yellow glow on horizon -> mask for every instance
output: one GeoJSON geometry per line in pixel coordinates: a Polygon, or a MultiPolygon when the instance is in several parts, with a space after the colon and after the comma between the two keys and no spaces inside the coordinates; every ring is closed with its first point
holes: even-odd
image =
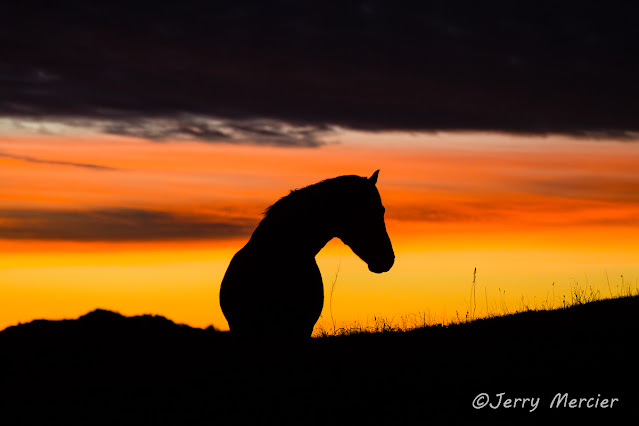
{"type": "MultiPolygon", "coordinates": [[[[318,149],[217,145],[197,143],[151,143],[133,139],[110,137],[92,138],[14,137],[0,138],[0,151],[44,161],[38,162],[0,156],[0,211],[88,211],[109,208],[141,209],[225,220],[245,219],[259,222],[261,211],[290,190],[343,174],[367,175],[381,168],[378,187],[387,210],[387,226],[397,254],[396,266],[387,274],[373,275],[351,251],[336,239],[316,257],[325,282],[326,301],[320,324],[324,329],[332,326],[329,305],[330,290],[338,270],[331,312],[337,323],[371,322],[374,315],[394,319],[427,313],[432,321],[453,319],[467,311],[474,267],[478,269],[476,315],[550,302],[557,307],[575,286],[592,287],[603,296],[617,295],[621,285],[639,286],[639,265],[636,260],[639,231],[639,145],[595,141],[577,141],[562,137],[534,138],[479,134],[408,135],[391,133],[374,135],[344,131],[335,143],[318,149]],[[97,170],[83,165],[108,166],[114,170],[97,170]]],[[[188,241],[76,241],[4,239],[0,233],[0,328],[38,318],[73,318],[99,307],[131,315],[153,313],[193,326],[227,328],[217,301],[220,281],[233,254],[245,243],[249,236],[188,241]]],[[[0,216],[0,227],[21,226],[20,219],[0,216]]]]}

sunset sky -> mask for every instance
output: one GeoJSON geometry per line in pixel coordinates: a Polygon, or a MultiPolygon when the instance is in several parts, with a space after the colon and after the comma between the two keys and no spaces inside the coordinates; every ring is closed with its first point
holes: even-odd
{"type": "Polygon", "coordinates": [[[526,9],[471,10],[473,2],[405,10],[384,2],[346,2],[338,6],[306,7],[280,2],[265,10],[257,1],[220,6],[197,1],[149,8],[147,2],[108,2],[98,7],[64,0],[49,10],[11,1],[0,21],[0,39],[14,47],[0,62],[0,328],[39,318],[73,318],[100,307],[128,315],[157,314],[192,326],[228,329],[218,303],[219,286],[232,255],[245,244],[266,208],[291,190],[346,173],[367,176],[380,169],[378,186],[386,211],[386,225],[396,253],[394,268],[377,276],[339,240],[333,240],[317,257],[325,285],[326,301],[319,327],[346,324],[372,324],[377,316],[399,324],[420,318],[448,322],[474,308],[474,315],[501,314],[524,307],[558,307],[576,288],[597,291],[605,298],[639,286],[639,113],[638,60],[621,41],[637,42],[626,12],[583,3],[583,10],[554,9],[552,15],[526,9]],[[474,268],[478,268],[474,306],[470,298],[474,268]],[[333,282],[332,310],[328,302],[333,282]]]}

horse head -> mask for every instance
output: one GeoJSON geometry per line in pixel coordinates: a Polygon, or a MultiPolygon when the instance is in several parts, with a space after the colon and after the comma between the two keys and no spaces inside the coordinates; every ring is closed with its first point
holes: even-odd
{"type": "Polygon", "coordinates": [[[342,215],[339,221],[337,237],[350,247],[356,255],[366,262],[370,271],[376,273],[387,272],[393,266],[395,257],[391,242],[387,232],[384,220],[385,209],[376,186],[379,169],[369,178],[360,178],[345,195],[342,201],[345,211],[339,211],[342,215]]]}

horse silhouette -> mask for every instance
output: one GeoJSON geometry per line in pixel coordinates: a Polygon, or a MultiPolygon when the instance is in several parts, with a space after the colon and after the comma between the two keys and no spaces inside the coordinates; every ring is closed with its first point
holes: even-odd
{"type": "Polygon", "coordinates": [[[292,192],[269,207],[246,245],[234,255],[222,281],[220,292],[220,304],[234,339],[247,342],[280,340],[284,341],[303,340],[309,338],[323,308],[324,294],[322,278],[315,260],[317,253],[334,237],[339,238],[368,265],[369,271],[382,274],[391,268],[395,258],[391,242],[385,227],[383,206],[376,185],[379,169],[369,178],[352,175],[335,177],[292,192]]]}

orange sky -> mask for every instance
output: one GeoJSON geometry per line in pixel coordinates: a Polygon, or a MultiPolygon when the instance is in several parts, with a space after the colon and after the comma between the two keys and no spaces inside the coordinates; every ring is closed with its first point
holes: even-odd
{"type": "MultiPolygon", "coordinates": [[[[478,268],[476,315],[517,309],[523,305],[559,304],[574,286],[592,287],[604,296],[618,293],[620,285],[639,285],[637,246],[639,231],[639,145],[633,143],[485,134],[373,134],[339,131],[321,148],[283,148],[183,142],[161,143],[112,136],[0,136],[0,328],[38,318],[71,318],[101,306],[127,315],[152,313],[195,326],[227,327],[217,301],[218,286],[233,253],[244,244],[264,209],[290,190],[343,174],[368,175],[381,168],[378,187],[387,210],[387,225],[398,259],[387,274],[375,275],[339,241],[332,241],[317,257],[328,290],[339,268],[331,312],[337,323],[368,322],[380,315],[398,322],[426,313],[433,320],[448,320],[467,311],[474,267],[478,268]]],[[[329,327],[328,295],[320,326],[329,327]]]]}

